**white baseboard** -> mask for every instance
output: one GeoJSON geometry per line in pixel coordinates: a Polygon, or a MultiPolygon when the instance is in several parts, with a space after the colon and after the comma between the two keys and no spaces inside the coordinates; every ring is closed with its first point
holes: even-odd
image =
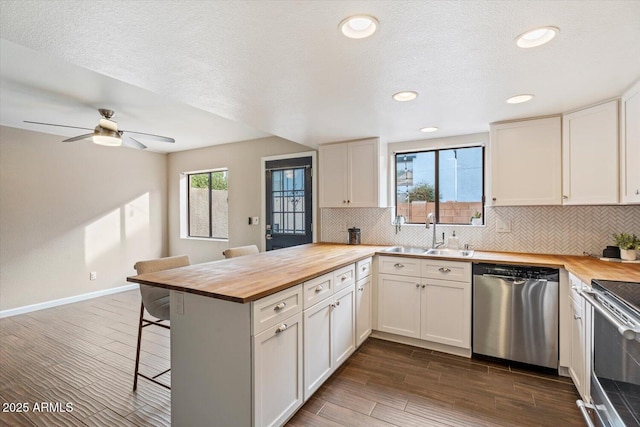
{"type": "Polygon", "coordinates": [[[138,289],[139,285],[137,283],[124,286],[102,290],[60,299],[10,309],[0,311],[0,318],[8,317],[49,308],[104,296],[131,290],[138,289]]]}

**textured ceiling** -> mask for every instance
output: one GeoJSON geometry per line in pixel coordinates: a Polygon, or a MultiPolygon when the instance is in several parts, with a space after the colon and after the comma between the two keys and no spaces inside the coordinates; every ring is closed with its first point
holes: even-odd
{"type": "MultiPolygon", "coordinates": [[[[168,109],[190,126],[188,105],[232,121],[219,124],[239,126],[240,133],[272,134],[314,147],[318,143],[375,136],[391,142],[426,138],[419,128],[433,125],[441,128],[429,138],[486,131],[490,122],[539,115],[560,113],[619,95],[640,76],[640,1],[182,1],[1,1],[0,38],[91,71],[140,88],[165,100],[168,109]],[[375,15],[381,24],[378,32],[366,40],[345,39],[336,27],[345,16],[361,13],[375,15]],[[542,25],[557,25],[562,31],[550,44],[534,49],[517,49],[513,39],[523,31],[542,25]],[[396,103],[390,95],[401,90],[417,90],[421,95],[411,103],[396,103]],[[536,94],[533,102],[507,106],[505,98],[520,93],[536,94]]],[[[70,93],[70,104],[75,99],[72,81],[56,70],[42,70],[67,85],[56,85],[56,97],[70,93]]],[[[161,133],[146,114],[145,132],[161,133]]],[[[189,145],[178,139],[175,149],[194,148],[189,145]]],[[[90,103],[92,109],[100,100],[98,92],[90,103]]],[[[38,120],[51,121],[44,109],[38,120]]],[[[66,123],[78,123],[71,114],[66,123]]],[[[134,110],[142,118],[145,109],[134,110]]]]}

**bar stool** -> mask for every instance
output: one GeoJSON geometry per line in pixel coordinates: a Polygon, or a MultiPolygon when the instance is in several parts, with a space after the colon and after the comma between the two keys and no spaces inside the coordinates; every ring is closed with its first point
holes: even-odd
{"type": "Polygon", "coordinates": [[[229,248],[223,251],[224,258],[232,258],[247,255],[255,254],[260,253],[256,245],[247,245],[249,246],[244,246],[232,248],[229,248]]]}
{"type": "MultiPolygon", "coordinates": [[[[142,300],[140,312],[138,336],[136,355],[133,389],[135,391],[137,387],[138,376],[142,377],[170,390],[172,388],[156,380],[160,376],[170,371],[170,368],[152,377],[146,375],[139,372],[139,367],[141,344],[142,332],[142,328],[152,325],[158,326],[170,330],[170,326],[161,322],[170,321],[170,291],[167,289],[140,284],[140,289],[142,300]],[[152,316],[159,320],[146,319],[144,316],[145,309],[152,316]]],[[[138,274],[151,273],[190,265],[189,256],[183,255],[181,256],[168,257],[142,261],[138,261],[134,266],[138,274]]]]}

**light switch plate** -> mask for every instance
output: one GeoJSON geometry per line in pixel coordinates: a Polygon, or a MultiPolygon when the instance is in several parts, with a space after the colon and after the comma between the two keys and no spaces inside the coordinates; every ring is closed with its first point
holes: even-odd
{"type": "Polygon", "coordinates": [[[496,232],[501,233],[510,233],[511,231],[511,221],[509,220],[503,220],[499,218],[496,218],[496,232]]]}

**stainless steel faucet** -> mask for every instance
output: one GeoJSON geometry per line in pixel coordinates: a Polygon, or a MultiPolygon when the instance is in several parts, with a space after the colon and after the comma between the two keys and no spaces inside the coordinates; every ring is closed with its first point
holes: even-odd
{"type": "Polygon", "coordinates": [[[444,243],[444,239],[441,241],[436,241],[436,225],[435,218],[434,214],[431,212],[427,215],[425,225],[428,230],[430,227],[430,223],[434,224],[433,225],[432,244],[432,248],[434,249],[439,247],[443,245],[444,243]]]}

